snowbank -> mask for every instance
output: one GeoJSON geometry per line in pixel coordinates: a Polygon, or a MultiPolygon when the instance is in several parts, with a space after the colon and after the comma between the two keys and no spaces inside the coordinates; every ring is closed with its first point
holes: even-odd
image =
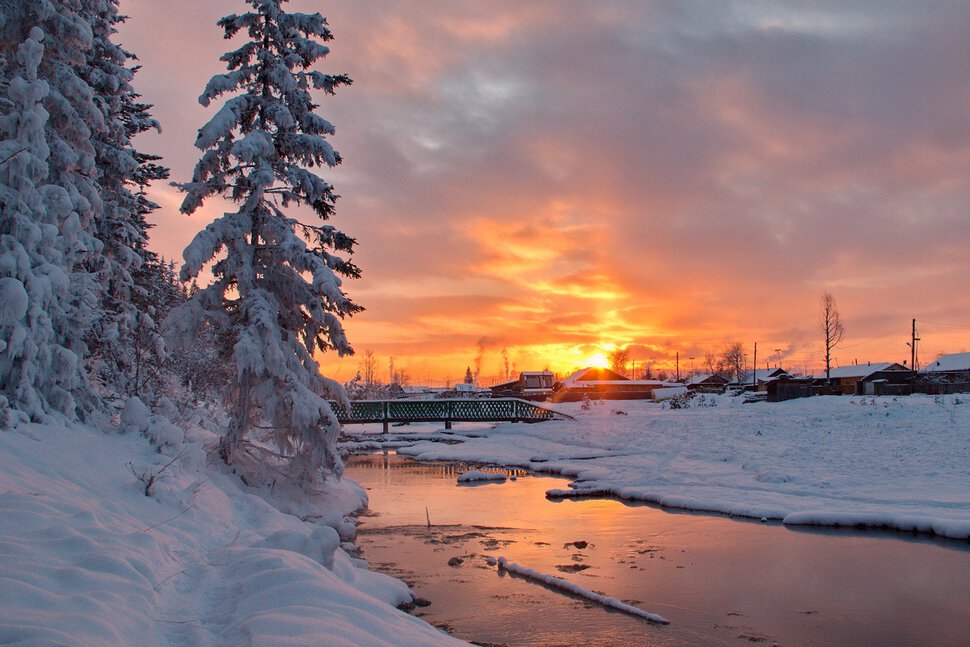
{"type": "Polygon", "coordinates": [[[0,431],[0,644],[141,645],[375,645],[465,645],[393,607],[411,596],[403,582],[369,571],[339,547],[353,532],[353,522],[344,517],[367,500],[364,491],[349,481],[334,483],[308,500],[291,503],[293,515],[280,510],[283,497],[247,488],[218,464],[207,466],[201,448],[214,439],[190,424],[179,436],[136,402],[124,414],[129,433],[108,434],[84,426],[30,425],[0,431]],[[144,495],[149,477],[154,476],[152,496],[144,495]],[[154,437],[158,451],[150,443],[145,434],[154,437]]]}
{"type": "Polygon", "coordinates": [[[780,403],[743,404],[739,398],[706,396],[704,405],[672,410],[644,400],[624,402],[625,416],[611,415],[609,403],[594,403],[588,412],[576,404],[556,405],[577,421],[552,421],[534,425],[504,424],[453,445],[421,441],[397,451],[422,460],[453,460],[506,465],[573,477],[570,489],[549,492],[550,496],[612,496],[683,508],[801,524],[880,527],[925,532],[956,538],[970,538],[970,395],[897,397],[815,397],[780,403]]]}

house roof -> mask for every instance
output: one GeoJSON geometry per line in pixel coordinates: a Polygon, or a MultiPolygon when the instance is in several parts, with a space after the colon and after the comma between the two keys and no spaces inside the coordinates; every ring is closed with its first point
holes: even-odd
{"type": "Polygon", "coordinates": [[[970,371],[970,353],[965,352],[959,353],[943,355],[938,359],[921,369],[922,372],[970,371]]]}
{"type": "MultiPolygon", "coordinates": [[[[838,367],[832,367],[830,371],[831,377],[839,379],[848,378],[854,378],[863,379],[877,372],[890,371],[904,371],[909,369],[899,364],[892,362],[878,362],[872,363],[853,365],[838,367]]],[[[817,379],[823,379],[827,376],[823,372],[816,376],[817,379]]]]}
{"type": "MultiPolygon", "coordinates": [[[[653,388],[668,385],[658,380],[635,380],[625,379],[623,380],[581,380],[565,383],[564,384],[567,388],[572,387],[609,386],[615,386],[619,385],[630,386],[648,386],[653,388]]],[[[681,383],[674,386],[683,386],[681,383]]]]}
{"type": "Polygon", "coordinates": [[[494,391],[496,390],[509,389],[519,384],[519,380],[517,379],[515,380],[509,381],[493,385],[489,388],[494,391]]]}
{"type": "Polygon", "coordinates": [[[696,374],[689,379],[686,383],[688,385],[699,385],[709,381],[720,383],[726,383],[727,379],[717,374],[711,373],[703,373],[699,374],[696,374]]]}
{"type": "Polygon", "coordinates": [[[578,371],[567,377],[563,380],[563,384],[568,385],[578,382],[607,382],[630,381],[628,378],[607,368],[597,367],[588,367],[578,371]]]}
{"type": "Polygon", "coordinates": [[[788,377],[789,375],[785,370],[779,367],[774,368],[756,369],[747,371],[743,373],[742,377],[741,384],[750,384],[755,380],[759,382],[766,382],[778,379],[781,377],[788,377]]]}
{"type": "Polygon", "coordinates": [[[644,387],[657,388],[663,383],[659,380],[632,380],[609,369],[596,367],[589,367],[576,372],[561,381],[566,388],[586,388],[598,386],[612,386],[623,385],[629,387],[644,387]]]}

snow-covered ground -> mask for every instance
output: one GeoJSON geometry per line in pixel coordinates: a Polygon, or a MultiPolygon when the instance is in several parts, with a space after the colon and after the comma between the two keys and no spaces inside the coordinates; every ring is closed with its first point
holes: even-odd
{"type": "Polygon", "coordinates": [[[577,404],[555,405],[558,410],[576,417],[576,421],[554,421],[537,424],[505,424],[488,431],[477,430],[461,444],[442,444],[421,440],[396,451],[424,460],[458,460],[527,468],[573,477],[572,489],[550,492],[553,496],[612,495],[690,509],[782,520],[790,524],[861,525],[923,531],[960,539],[970,535],[970,395],[898,397],[816,397],[780,403],[744,403],[738,398],[705,395],[702,406],[674,410],[646,401],[597,401],[586,411],[577,404]]]}
{"type": "Polygon", "coordinates": [[[107,433],[84,426],[23,425],[15,429],[0,429],[0,644],[101,646],[106,645],[323,645],[336,646],[465,645],[393,607],[411,596],[403,582],[364,569],[339,545],[353,534],[353,522],[344,517],[367,499],[364,491],[345,480],[298,504],[288,503],[278,484],[275,495],[246,487],[216,463],[207,467],[202,446],[215,439],[199,427],[186,423],[187,435],[166,422],[155,420],[149,432],[163,452],[156,451],[138,431],[107,433]],[[157,473],[151,496],[145,496],[146,482],[137,477],[157,473]]]}
{"type": "MultiPolygon", "coordinates": [[[[246,487],[216,461],[207,461],[203,448],[216,439],[192,420],[174,426],[162,419],[128,416],[128,430],[107,432],[79,425],[25,425],[0,431],[0,643],[95,645],[464,645],[393,607],[411,597],[404,583],[367,570],[341,547],[353,536],[353,521],[345,517],[366,500],[365,493],[351,481],[331,482],[326,490],[300,500],[278,482],[273,491],[246,487]],[[158,476],[146,497],[147,476],[158,476]]],[[[862,524],[929,531],[952,537],[970,537],[970,396],[892,398],[820,397],[777,404],[744,404],[733,398],[705,398],[717,405],[673,410],[648,402],[595,402],[587,412],[577,404],[560,406],[577,420],[501,426],[446,434],[423,427],[417,438],[398,433],[390,444],[421,459],[463,460],[548,471],[574,477],[573,488],[557,494],[608,494],[696,509],[784,520],[788,523],[862,524]],[[457,445],[432,442],[435,437],[464,441],[457,445]]]]}

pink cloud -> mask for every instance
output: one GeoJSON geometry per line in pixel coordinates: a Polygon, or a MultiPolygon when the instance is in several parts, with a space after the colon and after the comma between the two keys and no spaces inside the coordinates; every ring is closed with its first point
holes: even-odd
{"type": "MultiPolygon", "coordinates": [[[[964,287],[967,270],[970,134],[964,72],[970,65],[970,7],[901,5],[819,9],[825,20],[800,22],[794,5],[778,4],[770,16],[742,15],[718,4],[700,13],[688,3],[589,2],[461,2],[440,0],[397,5],[368,0],[325,4],[335,37],[325,71],[348,72],[356,83],[321,101],[321,112],[338,127],[333,140],[346,162],[330,174],[341,197],[335,223],[360,241],[357,261],[365,276],[346,287],[369,311],[347,325],[354,345],[403,358],[434,376],[457,375],[483,335],[504,339],[523,370],[548,361],[564,366],[598,344],[632,344],[667,361],[679,347],[693,356],[735,340],[791,350],[788,360],[817,365],[817,298],[826,288],[835,292],[857,349],[873,360],[895,359],[906,350],[898,333],[914,315],[942,324],[923,337],[927,353],[955,349],[970,332],[970,300],[964,287]]],[[[187,179],[198,154],[192,146],[196,129],[213,113],[194,103],[209,75],[221,71],[217,58],[227,47],[214,23],[219,16],[246,7],[239,0],[126,2],[131,18],[121,37],[145,64],[136,81],[165,127],[164,135],[144,138],[143,147],[164,154],[176,180],[187,179]]],[[[179,196],[162,187],[153,245],[167,256],[176,255],[210,215],[187,219],[175,213],[179,196]]],[[[293,1],[291,9],[320,10],[318,3],[293,1]]]]}

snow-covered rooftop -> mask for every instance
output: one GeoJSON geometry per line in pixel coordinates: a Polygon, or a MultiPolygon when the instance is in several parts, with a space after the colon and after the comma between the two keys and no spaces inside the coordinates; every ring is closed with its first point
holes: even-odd
{"type": "Polygon", "coordinates": [[[713,377],[721,377],[716,374],[710,373],[699,373],[692,376],[685,384],[692,385],[696,385],[704,383],[707,380],[713,377]]]}
{"type": "Polygon", "coordinates": [[[625,379],[623,380],[576,380],[568,383],[564,382],[567,387],[582,387],[603,385],[620,386],[618,385],[629,386],[634,386],[657,387],[664,385],[660,380],[633,380],[625,379]]]}
{"type": "Polygon", "coordinates": [[[757,369],[746,371],[742,374],[741,384],[749,384],[756,380],[760,382],[765,382],[774,380],[780,377],[787,377],[788,373],[783,369],[778,367],[773,368],[757,369]]]}
{"type": "Polygon", "coordinates": [[[630,381],[626,377],[618,373],[607,368],[599,367],[586,367],[575,372],[564,379],[563,384],[567,386],[577,382],[589,382],[594,381],[600,383],[608,381],[630,381]]]}
{"type": "Polygon", "coordinates": [[[970,352],[947,354],[942,356],[938,359],[921,369],[921,372],[965,371],[970,370],[970,352]]]}
{"type": "MultiPolygon", "coordinates": [[[[831,378],[839,379],[848,378],[855,378],[862,379],[878,372],[908,370],[904,367],[894,362],[877,362],[872,363],[835,367],[831,367],[830,374],[831,378]]],[[[824,371],[815,377],[818,379],[823,379],[827,376],[824,371]]]]}

